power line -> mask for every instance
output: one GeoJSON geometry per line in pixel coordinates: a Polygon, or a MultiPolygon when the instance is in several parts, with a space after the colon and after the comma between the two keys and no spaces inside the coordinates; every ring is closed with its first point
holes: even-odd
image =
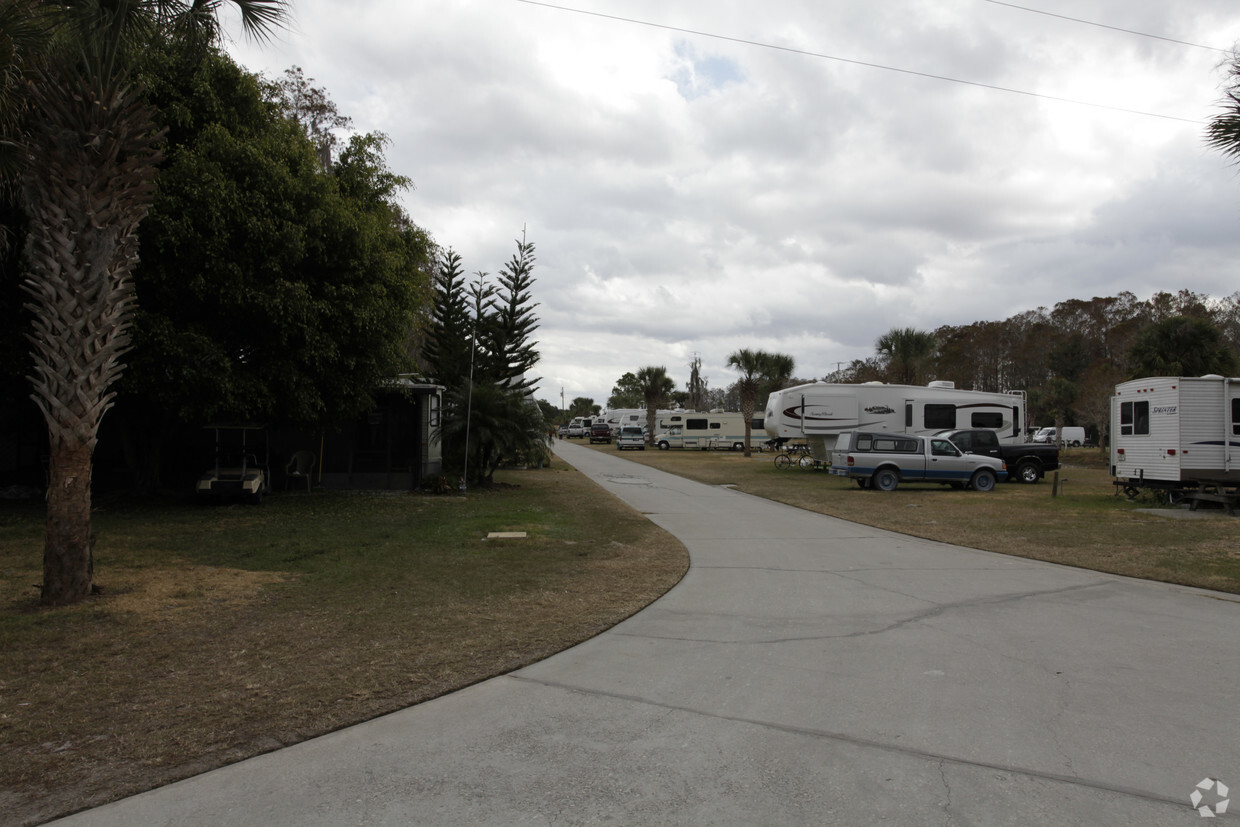
{"type": "Polygon", "coordinates": [[[1215,47],[1138,31],[1068,16],[996,0],[982,0],[990,3],[1028,12],[1057,18],[1069,21],[1134,35],[1221,53],[1229,54],[1228,50],[1215,47]]]}
{"type": "Polygon", "coordinates": [[[562,6],[538,0],[515,0],[522,3],[555,10],[719,40],[870,68],[899,73],[924,78],[1063,103],[1199,125],[1203,123],[1199,120],[1114,106],[990,84],[864,61],[752,40],[598,12],[562,6]]]}

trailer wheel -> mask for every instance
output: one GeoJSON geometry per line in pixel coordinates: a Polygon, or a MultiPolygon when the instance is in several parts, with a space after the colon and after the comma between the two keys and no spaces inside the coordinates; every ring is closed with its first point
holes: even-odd
{"type": "Polygon", "coordinates": [[[1027,460],[1018,464],[1012,479],[1027,484],[1034,484],[1038,482],[1042,475],[1041,470],[1037,463],[1033,461],[1027,460]]]}
{"type": "Polygon", "coordinates": [[[971,480],[970,485],[974,490],[985,492],[992,491],[996,486],[997,478],[994,472],[988,469],[984,468],[975,472],[971,480]]]}
{"type": "Polygon", "coordinates": [[[871,487],[883,491],[894,491],[898,486],[900,477],[898,472],[894,469],[890,468],[883,468],[876,471],[871,478],[871,487]]]}

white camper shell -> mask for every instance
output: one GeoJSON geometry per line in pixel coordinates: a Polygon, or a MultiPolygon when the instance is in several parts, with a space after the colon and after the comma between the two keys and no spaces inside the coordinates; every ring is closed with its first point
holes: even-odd
{"type": "MultiPolygon", "coordinates": [[[[679,412],[660,418],[665,429],[656,434],[652,442],[661,450],[676,448],[704,450],[710,449],[731,450],[744,450],[745,424],[743,414],[736,412],[714,412],[710,413],[679,412]]],[[[751,429],[751,444],[760,444],[767,439],[764,429],[762,413],[755,411],[751,429]]]]}
{"type": "Polygon", "coordinates": [[[955,389],[953,382],[940,381],[921,386],[875,383],[853,384],[811,383],[774,392],[768,399],[765,414],[765,431],[773,439],[807,439],[813,458],[828,463],[839,433],[856,430],[881,431],[926,435],[949,429],[985,429],[994,431],[1002,444],[1024,442],[1023,429],[1026,416],[1026,400],[1024,391],[996,393],[955,389]]]}
{"type": "Polygon", "coordinates": [[[1111,401],[1111,473],[1117,479],[1137,488],[1149,481],[1156,487],[1173,487],[1166,484],[1240,481],[1240,378],[1209,375],[1201,377],[1153,377],[1134,380],[1117,385],[1111,401]]]}

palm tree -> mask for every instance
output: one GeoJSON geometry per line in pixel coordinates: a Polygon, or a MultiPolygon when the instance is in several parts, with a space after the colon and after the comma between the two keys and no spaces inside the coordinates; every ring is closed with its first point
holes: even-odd
{"type": "Polygon", "coordinates": [[[932,333],[917,330],[913,328],[894,329],[879,337],[875,346],[877,353],[886,360],[886,372],[888,381],[900,384],[921,384],[928,358],[934,353],[935,339],[932,333]]]}
{"type": "Polygon", "coordinates": [[[738,384],[741,400],[741,411],[745,424],[745,445],[744,454],[747,458],[752,455],[751,447],[752,421],[758,397],[763,390],[769,391],[777,389],[787,382],[795,367],[794,359],[789,355],[758,350],[742,349],[729,355],[727,364],[742,374],[738,384]]]}
{"type": "Polygon", "coordinates": [[[647,411],[647,439],[655,434],[655,421],[659,407],[667,404],[668,397],[676,388],[675,382],[667,375],[665,366],[648,366],[642,368],[637,372],[636,376],[647,411]]]}
{"type": "MultiPolygon", "coordinates": [[[[145,45],[166,39],[199,49],[218,40],[221,0],[84,0],[68,3],[45,0],[17,0],[25,23],[36,22],[51,34],[40,52],[22,55],[25,83],[21,123],[6,136],[18,150],[19,177],[29,221],[26,290],[33,316],[33,398],[41,410],[49,429],[49,464],[42,603],[52,605],[70,604],[90,594],[93,584],[93,538],[90,527],[92,457],[100,421],[113,402],[111,386],[124,367],[120,359],[129,347],[128,327],[136,302],[130,273],[137,259],[137,229],[152,201],[158,154],[152,109],[144,103],[134,72],[145,45]]],[[[231,0],[240,11],[245,31],[262,38],[285,18],[285,0],[231,0]]]]}

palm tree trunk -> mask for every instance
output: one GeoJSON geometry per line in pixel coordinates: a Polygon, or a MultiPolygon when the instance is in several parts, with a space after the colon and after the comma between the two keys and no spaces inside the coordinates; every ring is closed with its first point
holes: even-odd
{"type": "Polygon", "coordinates": [[[70,445],[63,441],[53,448],[49,468],[44,559],[44,576],[41,598],[45,605],[62,605],[75,602],[89,595],[93,585],[93,551],[94,539],[90,529],[91,487],[92,462],[90,448],[83,444],[70,445]]]}
{"type": "Polygon", "coordinates": [[[137,258],[137,229],[153,198],[155,166],[158,160],[150,112],[124,85],[100,86],[63,65],[60,72],[44,72],[33,85],[31,100],[38,113],[28,145],[23,187],[30,221],[28,252],[29,274],[22,286],[31,299],[33,360],[32,395],[48,426],[50,454],[42,603],[52,605],[71,603],[90,593],[93,577],[93,543],[90,522],[91,461],[101,419],[114,401],[111,386],[123,368],[121,357],[129,346],[128,328],[135,300],[130,272],[137,258]]]}

